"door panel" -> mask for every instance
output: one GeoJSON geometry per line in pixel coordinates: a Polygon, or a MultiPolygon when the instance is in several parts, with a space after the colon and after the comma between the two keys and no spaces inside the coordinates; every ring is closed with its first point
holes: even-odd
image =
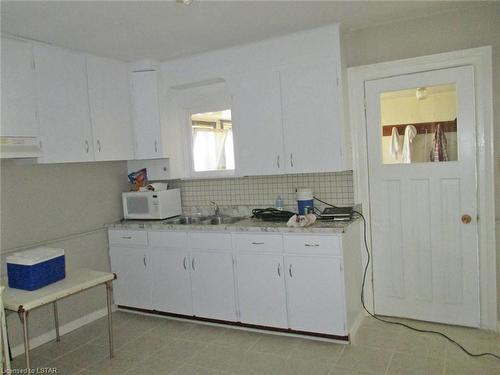
{"type": "Polygon", "coordinates": [[[133,118],[135,145],[135,159],[149,159],[160,158],[162,154],[159,101],[158,72],[154,71],[146,71],[142,72],[132,72],[132,96],[133,118]]]}
{"type": "Polygon", "coordinates": [[[474,82],[473,67],[465,66],[365,82],[368,150],[370,175],[370,195],[373,259],[375,312],[379,314],[477,327],[479,323],[479,309],[476,186],[474,82]],[[404,147],[409,144],[408,159],[395,154],[388,156],[389,145],[396,137],[388,137],[383,128],[399,126],[406,133],[410,125],[415,126],[416,135],[400,138],[404,147]],[[463,214],[469,214],[473,222],[464,225],[461,220],[463,214]],[[445,130],[439,134],[436,130],[438,126],[445,130]],[[431,140],[438,133],[437,142],[431,140]],[[407,120],[398,122],[399,117],[407,120]]]}
{"type": "Polygon", "coordinates": [[[191,293],[191,286],[189,270],[190,259],[186,250],[164,249],[152,249],[150,267],[153,281],[152,285],[153,307],[156,310],[173,313],[188,315],[193,315],[191,293]]]}
{"type": "Polygon", "coordinates": [[[280,80],[278,72],[260,72],[255,74],[239,77],[228,82],[233,98],[231,111],[232,117],[236,170],[237,175],[260,175],[285,173],[285,163],[283,153],[283,129],[281,109],[281,101],[280,80]]]}
{"type": "Polygon", "coordinates": [[[36,118],[36,98],[35,81],[34,60],[32,47],[29,43],[2,38],[1,71],[2,92],[1,109],[1,127],[0,131],[2,136],[23,136],[38,137],[38,124],[36,118]]]}
{"type": "Polygon", "coordinates": [[[111,268],[112,272],[116,273],[117,277],[113,284],[114,290],[114,302],[118,305],[148,309],[152,309],[151,285],[150,278],[150,274],[147,269],[149,261],[146,250],[136,248],[110,247],[111,268]]]}
{"type": "Polygon", "coordinates": [[[228,252],[211,252],[195,251],[191,253],[191,273],[193,304],[194,316],[231,321],[236,321],[235,296],[234,284],[233,263],[232,254],[228,252]]]}
{"type": "Polygon", "coordinates": [[[282,328],[288,328],[287,317],[284,278],[283,256],[279,255],[272,255],[250,254],[244,253],[237,256],[237,272],[238,292],[240,315],[241,322],[245,323],[282,328]]]}
{"type": "Polygon", "coordinates": [[[301,256],[285,256],[285,267],[288,313],[289,327],[296,330],[341,335],[345,335],[344,289],[340,258],[317,256],[313,257],[301,256]]]}
{"type": "Polygon", "coordinates": [[[128,160],[133,158],[133,134],[131,113],[130,84],[128,64],[118,61],[92,56],[87,56],[87,68],[90,105],[95,156],[95,160],[128,160]]]}
{"type": "Polygon", "coordinates": [[[342,126],[340,108],[339,87],[337,83],[337,65],[335,61],[329,60],[301,66],[292,66],[284,68],[280,71],[282,92],[284,140],[285,148],[285,162],[290,173],[329,172],[333,171],[344,170],[342,159],[342,126]]]}
{"type": "Polygon", "coordinates": [[[53,47],[36,45],[34,49],[36,68],[40,130],[43,154],[42,162],[47,163],[72,162],[90,161],[94,159],[87,82],[85,56],[80,54],[53,47]]]}

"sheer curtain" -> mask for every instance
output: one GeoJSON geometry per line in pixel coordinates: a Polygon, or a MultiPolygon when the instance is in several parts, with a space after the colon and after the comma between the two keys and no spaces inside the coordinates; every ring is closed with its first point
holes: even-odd
{"type": "Polygon", "coordinates": [[[233,145],[232,130],[228,129],[221,130],[196,128],[198,129],[193,129],[193,153],[194,167],[195,171],[221,170],[228,169],[234,169],[234,158],[233,145]]]}

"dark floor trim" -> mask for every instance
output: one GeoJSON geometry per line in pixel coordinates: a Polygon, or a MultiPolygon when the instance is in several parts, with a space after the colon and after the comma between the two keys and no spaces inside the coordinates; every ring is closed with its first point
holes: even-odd
{"type": "Polygon", "coordinates": [[[222,320],[198,317],[153,310],[117,305],[117,307],[124,310],[128,310],[163,316],[167,316],[189,320],[207,322],[231,326],[241,327],[285,333],[293,334],[330,339],[349,342],[349,336],[343,336],[304,331],[265,326],[256,325],[237,322],[233,322],[222,320]]]}

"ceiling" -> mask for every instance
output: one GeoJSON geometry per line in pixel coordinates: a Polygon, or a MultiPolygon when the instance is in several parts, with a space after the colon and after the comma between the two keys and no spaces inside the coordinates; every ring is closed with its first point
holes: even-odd
{"type": "Polygon", "coordinates": [[[344,29],[351,30],[388,22],[426,16],[432,14],[482,5],[487,2],[437,1],[390,1],[386,2],[370,1],[220,1],[194,0],[190,6],[170,1],[1,1],[1,29],[3,33],[15,34],[69,48],[127,61],[148,58],[167,60],[197,53],[251,42],[292,32],[338,22],[344,29]]]}

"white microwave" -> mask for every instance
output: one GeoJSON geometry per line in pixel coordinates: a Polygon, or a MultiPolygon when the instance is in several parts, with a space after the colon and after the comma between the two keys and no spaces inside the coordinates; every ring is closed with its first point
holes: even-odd
{"type": "Polygon", "coordinates": [[[122,198],[124,217],[126,219],[153,219],[160,220],[179,215],[181,214],[181,200],[180,189],[171,189],[160,191],[128,192],[122,193],[122,198]]]}

